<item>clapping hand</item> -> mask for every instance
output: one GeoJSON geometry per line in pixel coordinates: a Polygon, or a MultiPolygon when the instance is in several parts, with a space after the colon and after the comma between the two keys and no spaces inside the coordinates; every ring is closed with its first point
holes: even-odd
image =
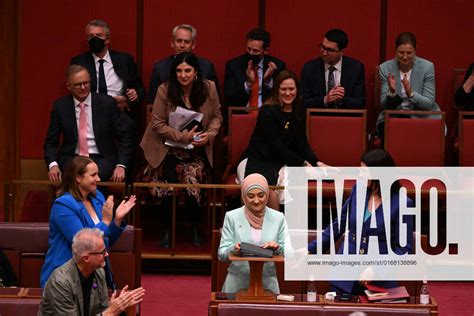
{"type": "Polygon", "coordinates": [[[125,310],[131,306],[133,306],[141,302],[145,293],[145,291],[142,287],[135,289],[131,291],[128,290],[128,284],[122,290],[118,296],[116,290],[112,295],[109,302],[109,306],[103,313],[103,315],[110,316],[114,315],[118,315],[125,310]]]}
{"type": "Polygon", "coordinates": [[[412,94],[412,90],[409,79],[408,78],[405,74],[401,82],[408,97],[410,97],[412,94]]]}
{"type": "Polygon", "coordinates": [[[117,227],[120,227],[121,223],[123,219],[135,205],[136,203],[136,197],[137,196],[133,195],[127,200],[129,201],[123,200],[119,205],[116,210],[115,218],[114,220],[117,227]]]}
{"type": "Polygon", "coordinates": [[[247,66],[246,73],[247,79],[246,81],[249,86],[249,88],[252,84],[256,79],[255,71],[254,70],[254,66],[252,61],[249,61],[247,66]]]}
{"type": "Polygon", "coordinates": [[[333,103],[333,102],[341,100],[341,102],[345,94],[345,90],[344,87],[340,86],[336,86],[328,92],[324,98],[324,103],[327,104],[333,103]]]}
{"type": "Polygon", "coordinates": [[[389,73],[388,76],[388,82],[389,90],[391,94],[394,94],[396,90],[396,83],[395,76],[391,73],[389,73]]]}
{"type": "Polygon", "coordinates": [[[113,216],[113,213],[114,199],[113,195],[109,195],[107,199],[103,205],[102,210],[102,221],[107,225],[109,225],[112,220],[113,216]]]}
{"type": "Polygon", "coordinates": [[[466,81],[463,85],[463,90],[464,88],[465,93],[469,94],[473,89],[474,85],[474,72],[473,72],[466,81]]]}
{"type": "Polygon", "coordinates": [[[275,63],[274,62],[270,62],[269,61],[267,71],[266,69],[263,79],[264,83],[265,82],[269,80],[273,77],[273,75],[277,69],[277,67],[275,63]]]}

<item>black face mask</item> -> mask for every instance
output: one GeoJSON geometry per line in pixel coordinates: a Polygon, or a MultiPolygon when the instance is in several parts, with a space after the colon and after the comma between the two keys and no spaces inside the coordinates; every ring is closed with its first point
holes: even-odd
{"type": "Polygon", "coordinates": [[[247,53],[247,59],[248,61],[252,61],[252,62],[254,66],[258,65],[259,61],[260,63],[261,57],[260,55],[254,55],[247,53]]]}
{"type": "Polygon", "coordinates": [[[104,49],[105,45],[105,40],[96,36],[94,36],[88,40],[89,48],[92,53],[96,54],[100,52],[104,49]]]}

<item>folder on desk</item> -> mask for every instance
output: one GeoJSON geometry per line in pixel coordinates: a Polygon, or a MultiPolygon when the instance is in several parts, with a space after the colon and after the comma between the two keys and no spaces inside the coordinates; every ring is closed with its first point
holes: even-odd
{"type": "Polygon", "coordinates": [[[369,284],[366,285],[367,290],[365,290],[365,293],[369,299],[372,298],[382,297],[388,295],[388,290],[385,288],[376,286],[369,284]]]}
{"type": "Polygon", "coordinates": [[[387,289],[388,294],[382,295],[378,295],[374,297],[367,296],[368,300],[372,302],[377,301],[383,301],[387,303],[389,301],[402,299],[409,298],[409,294],[404,286],[398,286],[400,287],[391,288],[387,289]]]}
{"type": "Polygon", "coordinates": [[[266,249],[252,244],[244,242],[241,242],[240,256],[243,257],[255,257],[272,258],[273,256],[273,250],[270,249],[266,249]]]}

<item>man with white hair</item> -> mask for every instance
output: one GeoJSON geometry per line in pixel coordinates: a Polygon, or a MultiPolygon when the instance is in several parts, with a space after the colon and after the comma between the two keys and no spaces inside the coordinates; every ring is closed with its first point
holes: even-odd
{"type": "MultiPolygon", "coordinates": [[[[149,91],[147,97],[147,104],[153,104],[155,99],[158,87],[163,83],[168,81],[170,71],[172,62],[175,56],[176,55],[183,52],[192,52],[196,46],[197,31],[193,26],[186,24],[182,24],[174,27],[171,33],[171,46],[174,50],[175,54],[157,62],[153,66],[149,87],[149,91]]],[[[198,57],[199,66],[201,70],[201,75],[203,79],[207,79],[215,82],[217,90],[219,86],[217,77],[215,73],[214,65],[208,60],[204,58],[198,57]]]]}
{"type": "Polygon", "coordinates": [[[53,272],[47,282],[44,290],[38,315],[82,315],[86,316],[99,314],[104,315],[118,315],[129,307],[141,302],[146,291],[141,287],[129,292],[127,284],[118,295],[114,292],[109,301],[104,269],[106,256],[109,256],[103,240],[103,232],[96,228],[85,228],[77,232],[72,241],[72,248],[73,258],[53,272]]]}

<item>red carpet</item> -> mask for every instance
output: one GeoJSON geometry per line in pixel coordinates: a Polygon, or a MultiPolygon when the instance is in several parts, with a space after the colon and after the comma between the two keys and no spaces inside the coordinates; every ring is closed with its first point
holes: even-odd
{"type": "Polygon", "coordinates": [[[177,275],[142,275],[142,285],[146,290],[146,294],[142,306],[142,311],[141,315],[145,316],[152,315],[164,315],[171,316],[178,315],[203,316],[207,315],[207,308],[210,298],[211,280],[211,276],[177,275]]]}
{"type": "Polygon", "coordinates": [[[437,300],[439,308],[438,309],[440,316],[449,316],[453,315],[460,316],[474,315],[474,282],[431,282],[429,285],[430,293],[437,300]]]}
{"type": "MultiPolygon", "coordinates": [[[[165,315],[169,316],[180,315],[204,316],[207,315],[208,304],[210,296],[210,290],[211,276],[179,275],[156,275],[146,274],[142,276],[142,285],[146,290],[146,295],[142,304],[142,316],[157,315],[165,315]]],[[[474,315],[474,282],[429,282],[429,288],[432,296],[436,298],[439,306],[439,316],[470,316],[474,315]]]]}

